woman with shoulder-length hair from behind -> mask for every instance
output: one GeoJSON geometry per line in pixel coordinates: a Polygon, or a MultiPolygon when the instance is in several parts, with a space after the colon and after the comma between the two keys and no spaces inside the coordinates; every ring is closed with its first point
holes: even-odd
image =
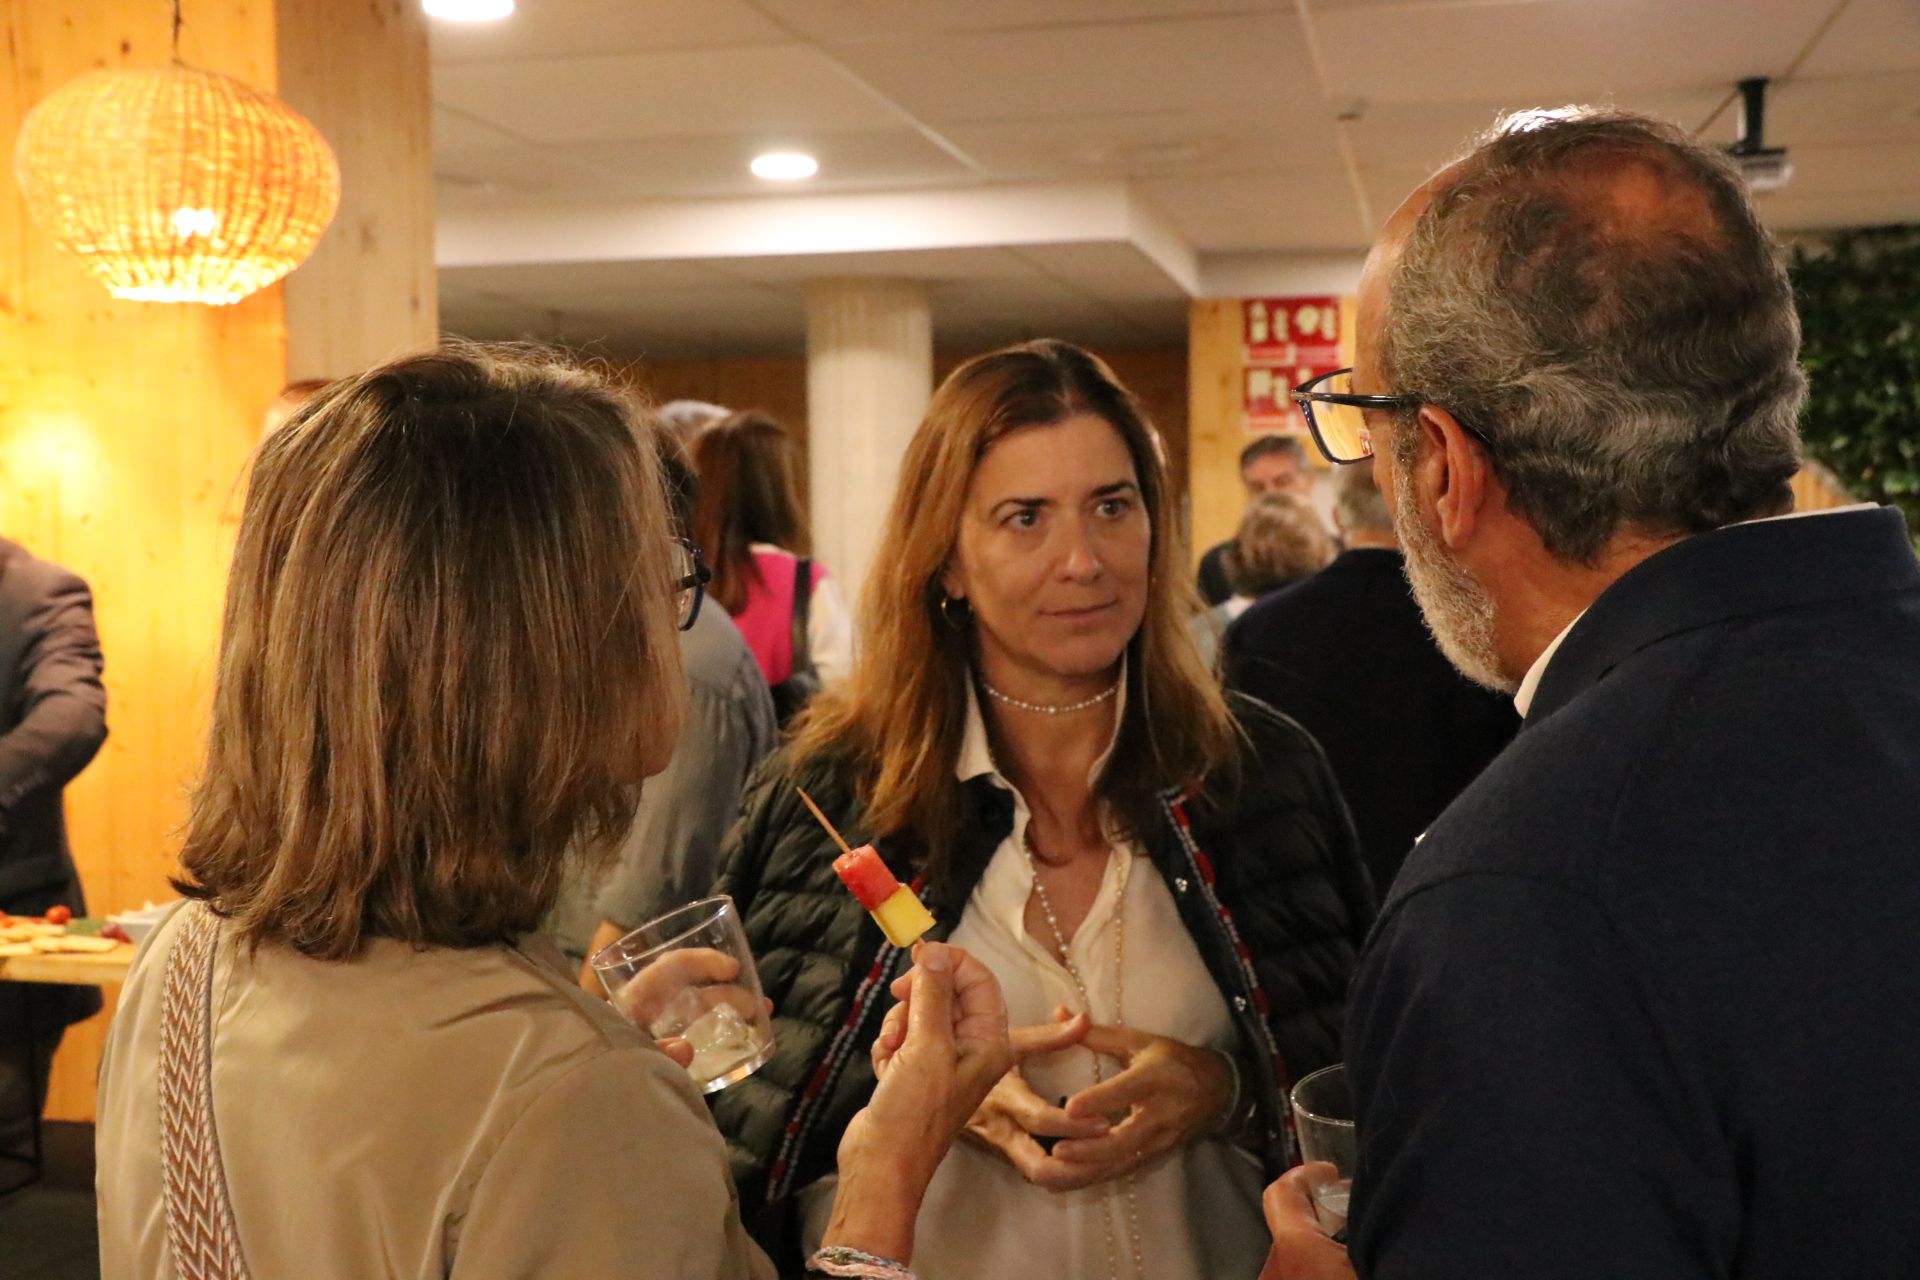
{"type": "Polygon", "coordinates": [[[1015,1275],[1151,1277],[1164,1280],[1256,1274],[1266,1250],[1260,1187],[1292,1159],[1282,1096],[1291,1079],[1337,1060],[1344,989],[1373,907],[1349,820],[1319,749],[1298,726],[1251,700],[1228,700],[1202,664],[1186,627],[1192,602],[1151,432],[1136,401],[1092,355],[1046,340],[971,359],[944,382],[910,444],[863,606],[861,654],[850,681],[824,695],[750,788],[721,879],[739,901],[776,1005],[779,1050],[752,1086],[716,1100],[752,1226],[779,1258],[820,1235],[836,1183],[834,1138],[875,1088],[863,1056],[876,1031],[869,996],[906,962],[833,888],[832,846],[794,794],[804,786],[852,842],[873,841],[899,877],[922,885],[946,936],[974,950],[1007,991],[1021,1065],[998,1084],[943,1164],[922,1210],[918,1267],[935,1280],[1015,1275]]]}
{"type": "MultiPolygon", "coordinates": [[[[536,933],[571,857],[606,858],[629,823],[642,779],[665,761],[682,715],[674,631],[698,600],[676,577],[656,471],[616,393],[586,372],[514,352],[464,347],[411,357],[331,386],[264,443],[254,464],[228,588],[207,765],[195,792],[177,885],[189,900],[166,917],[135,958],[102,1061],[97,1142],[102,1271],[122,1280],[176,1277],[748,1277],[772,1272],[742,1232],[721,1143],[686,1072],[603,1002],[581,993],[555,948],[536,933]]],[[[998,992],[970,956],[935,945],[896,993],[911,999],[874,1057],[883,1082],[839,1153],[851,1174],[832,1243],[904,1260],[920,1196],[948,1140],[1010,1061],[998,992]]]]}
{"type": "Polygon", "coordinates": [[[692,447],[700,483],[693,530],[713,572],[710,593],[729,613],[753,652],[774,695],[776,711],[783,723],[791,719],[822,685],[843,678],[851,667],[854,644],[849,611],[827,569],[806,554],[808,539],[794,477],[789,435],[779,422],[765,412],[751,410],[734,413],[702,432],[692,447]]]}
{"type": "Polygon", "coordinates": [[[1337,550],[1331,535],[1308,502],[1290,493],[1266,494],[1249,505],[1223,560],[1232,595],[1217,610],[1222,626],[1233,621],[1260,598],[1312,576],[1331,562],[1337,550]]]}

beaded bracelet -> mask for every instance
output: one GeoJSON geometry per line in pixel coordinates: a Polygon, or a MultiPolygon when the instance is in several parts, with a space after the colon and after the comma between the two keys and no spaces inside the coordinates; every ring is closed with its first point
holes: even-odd
{"type": "Polygon", "coordinates": [[[906,1264],[843,1246],[828,1246],[817,1250],[807,1261],[807,1272],[837,1277],[853,1277],[859,1280],[915,1280],[914,1274],[906,1264]]]}

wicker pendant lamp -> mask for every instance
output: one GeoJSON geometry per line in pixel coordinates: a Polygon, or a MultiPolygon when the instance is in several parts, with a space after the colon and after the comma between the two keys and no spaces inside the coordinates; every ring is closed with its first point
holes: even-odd
{"type": "Polygon", "coordinates": [[[334,216],[339,197],[339,171],[330,146],[311,123],[280,101],[232,78],[188,67],[178,60],[180,17],[176,0],[174,22],[175,64],[164,68],[103,70],[87,74],[49,95],[26,116],[17,145],[16,170],[33,220],[84,263],[116,298],[230,304],[284,276],[308,257],[334,216]]]}

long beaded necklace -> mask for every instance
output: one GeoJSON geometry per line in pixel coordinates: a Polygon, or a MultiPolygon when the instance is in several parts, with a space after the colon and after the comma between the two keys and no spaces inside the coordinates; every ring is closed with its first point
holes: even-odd
{"type": "MultiPolygon", "coordinates": [[[[1087,983],[1071,956],[1067,942],[1041,879],[1029,821],[1022,831],[1022,841],[1033,878],[1035,894],[1051,933],[1057,955],[1090,1018],[1095,1014],[1087,983]]],[[[1114,913],[1115,951],[1115,987],[1113,1025],[1124,1026],[1124,901],[1130,867],[1123,853],[1114,913]]],[[[1130,1172],[1123,1177],[1128,1237],[1135,1280],[1145,1276],[1134,1174],[1130,1172]]],[[[1111,1280],[1119,1280],[1118,1258],[1111,1211],[1102,1214],[1111,1280]]],[[[1105,1075],[1102,1056],[1094,1053],[1093,1070],[1095,1084],[1103,1082],[1105,1075]]]]}

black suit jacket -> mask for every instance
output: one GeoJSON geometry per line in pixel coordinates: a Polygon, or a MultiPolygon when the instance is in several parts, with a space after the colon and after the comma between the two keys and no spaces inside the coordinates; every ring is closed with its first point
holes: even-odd
{"type": "MultiPolygon", "coordinates": [[[[70,571],[37,559],[16,543],[0,539],[0,732],[0,911],[37,915],[58,903],[84,915],[85,901],[67,841],[62,794],[64,786],[93,758],[106,736],[102,659],[87,585],[70,571]]],[[[10,994],[44,997],[32,1002],[32,1029],[40,1034],[91,1015],[102,1006],[97,988],[73,987],[10,994]]],[[[20,1033],[29,1014],[24,1005],[0,1009],[0,1037],[20,1033]]]]}
{"type": "Polygon", "coordinates": [[[1393,549],[1363,548],[1346,551],[1318,574],[1259,601],[1227,630],[1222,667],[1228,684],[1294,717],[1322,743],[1355,820],[1363,853],[1382,895],[1420,834],[1510,740],[1520,724],[1509,698],[1466,681],[1443,657],[1428,631],[1402,571],[1401,554],[1393,549]]]}
{"type": "Polygon", "coordinates": [[[1920,1177],[1920,573],[1899,512],[1881,509],[1739,525],[1687,539],[1635,567],[1594,601],[1549,663],[1520,736],[1437,821],[1404,866],[1369,942],[1349,1007],[1347,1061],[1356,1088],[1362,1149],[1351,1222],[1352,1258],[1366,1280],[1555,1277],[1559,1280],[1904,1280],[1920,1274],[1920,1220],[1909,1204],[1920,1177]]]}

